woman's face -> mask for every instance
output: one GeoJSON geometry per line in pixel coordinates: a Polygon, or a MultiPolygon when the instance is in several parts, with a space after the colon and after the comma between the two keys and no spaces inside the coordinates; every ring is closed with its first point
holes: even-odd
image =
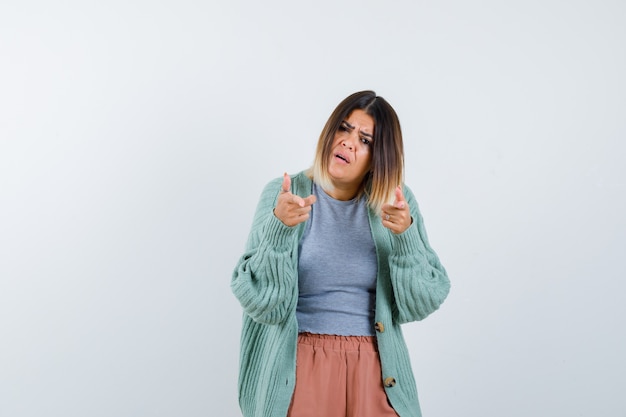
{"type": "Polygon", "coordinates": [[[339,197],[335,195],[332,196],[339,199],[352,199],[359,189],[364,177],[369,170],[372,156],[373,137],[375,128],[373,118],[362,110],[356,109],[342,122],[334,137],[328,171],[336,191],[342,193],[339,197]]]}

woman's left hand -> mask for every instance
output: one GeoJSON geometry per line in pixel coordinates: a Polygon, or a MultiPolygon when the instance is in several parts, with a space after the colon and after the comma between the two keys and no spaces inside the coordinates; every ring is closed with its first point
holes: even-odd
{"type": "Polygon", "coordinates": [[[411,225],[412,220],[408,204],[405,200],[401,187],[399,185],[395,191],[395,200],[393,204],[387,204],[383,205],[381,213],[382,222],[383,226],[391,230],[393,233],[398,234],[402,233],[411,225]]]}

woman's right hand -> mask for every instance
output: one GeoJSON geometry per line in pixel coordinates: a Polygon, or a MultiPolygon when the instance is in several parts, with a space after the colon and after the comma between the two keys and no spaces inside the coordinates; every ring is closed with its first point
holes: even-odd
{"type": "Polygon", "coordinates": [[[281,187],[281,191],[274,209],[274,215],[283,223],[287,226],[291,227],[301,223],[309,219],[312,204],[316,202],[316,198],[313,194],[305,198],[295,195],[290,192],[291,181],[289,176],[285,172],[281,187]]]}

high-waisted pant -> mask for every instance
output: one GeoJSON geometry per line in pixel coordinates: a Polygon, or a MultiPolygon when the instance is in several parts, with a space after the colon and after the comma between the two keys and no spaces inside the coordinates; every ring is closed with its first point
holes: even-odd
{"type": "Polygon", "coordinates": [[[296,374],[296,385],[287,417],[399,417],[388,401],[383,387],[380,361],[375,336],[341,336],[300,333],[298,337],[296,374]]]}

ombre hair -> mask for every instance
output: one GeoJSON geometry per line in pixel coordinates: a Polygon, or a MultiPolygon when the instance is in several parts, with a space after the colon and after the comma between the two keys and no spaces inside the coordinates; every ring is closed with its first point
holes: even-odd
{"type": "Polygon", "coordinates": [[[387,203],[393,202],[395,187],[402,185],[404,173],[404,154],[402,136],[399,120],[395,111],[388,102],[373,91],[362,91],[353,94],[344,99],[335,109],[327,121],[320,135],[313,164],[308,171],[309,177],[327,191],[334,188],[328,171],[335,135],[343,122],[355,110],[362,110],[374,119],[374,128],[370,167],[364,178],[359,191],[357,197],[366,196],[369,205],[375,212],[380,213],[382,206],[387,203]]]}

